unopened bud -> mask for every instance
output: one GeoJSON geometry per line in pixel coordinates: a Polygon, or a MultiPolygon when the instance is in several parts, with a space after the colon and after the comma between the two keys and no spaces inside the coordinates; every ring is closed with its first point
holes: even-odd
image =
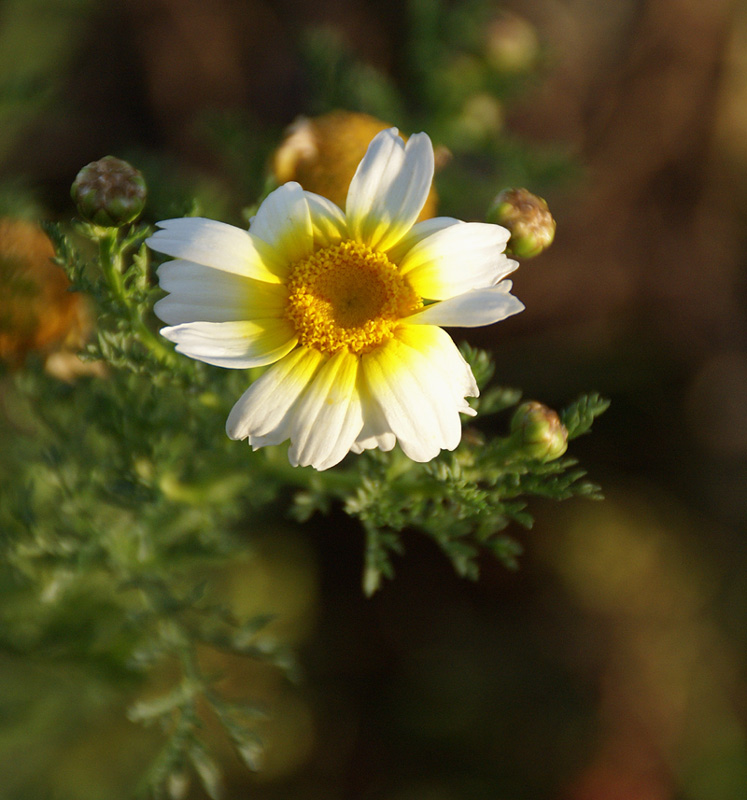
{"type": "Polygon", "coordinates": [[[555,460],[566,452],[568,432],[555,411],[536,401],[522,403],[515,411],[510,424],[512,437],[526,457],[546,461],[555,460]]]}
{"type": "Polygon", "coordinates": [[[107,156],[99,160],[88,164],[80,170],[71,187],[71,196],[75,203],[82,218],[97,225],[108,227],[118,227],[134,221],[141,213],[144,207],[146,198],[146,185],[142,173],[126,162],[113,156],[107,156]]]}
{"type": "Polygon", "coordinates": [[[461,145],[467,147],[492,140],[500,133],[504,122],[504,113],[500,101],[490,93],[481,92],[472,95],[466,101],[461,112],[454,122],[455,132],[459,137],[461,145]]]}
{"type": "Polygon", "coordinates": [[[487,215],[487,220],[505,227],[512,233],[506,249],[507,254],[522,258],[533,258],[550,246],[554,239],[556,224],[545,200],[522,188],[504,190],[495,199],[487,215]]]}

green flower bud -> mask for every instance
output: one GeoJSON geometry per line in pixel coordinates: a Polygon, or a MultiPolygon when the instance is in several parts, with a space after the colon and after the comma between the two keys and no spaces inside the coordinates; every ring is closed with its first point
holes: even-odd
{"type": "Polygon", "coordinates": [[[487,215],[487,220],[505,227],[512,233],[506,249],[507,254],[522,258],[533,258],[549,247],[554,238],[556,225],[545,200],[531,193],[524,188],[503,190],[495,199],[487,215]]]}
{"type": "Polygon", "coordinates": [[[97,225],[108,227],[118,227],[134,221],[141,213],[144,207],[146,198],[146,185],[142,173],[124,161],[112,156],[107,156],[97,161],[91,162],[80,170],[71,187],[71,196],[75,203],[82,218],[97,225]]]}
{"type": "Polygon", "coordinates": [[[501,13],[488,24],[485,37],[485,55],[489,65],[500,72],[517,74],[530,72],[536,65],[540,55],[540,41],[535,29],[526,19],[511,13],[501,13]]]}
{"type": "Polygon", "coordinates": [[[500,103],[493,95],[483,92],[479,92],[470,96],[465,102],[461,112],[454,121],[454,133],[459,137],[461,145],[469,147],[495,138],[501,131],[504,121],[503,109],[500,103]]]}
{"type": "Polygon", "coordinates": [[[522,404],[516,409],[510,423],[511,437],[526,457],[546,461],[555,460],[566,452],[568,432],[555,411],[536,401],[530,401],[522,404]]]}

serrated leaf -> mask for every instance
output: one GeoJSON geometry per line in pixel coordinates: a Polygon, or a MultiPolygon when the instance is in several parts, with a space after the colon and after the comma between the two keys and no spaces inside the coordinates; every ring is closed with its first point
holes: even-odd
{"type": "Polygon", "coordinates": [[[262,767],[264,760],[264,749],[260,743],[256,742],[252,743],[248,742],[235,745],[238,754],[246,766],[253,771],[259,771],[262,767]]]}
{"type": "Polygon", "coordinates": [[[236,647],[240,648],[245,647],[254,641],[258,633],[265,628],[278,617],[274,614],[268,613],[254,616],[242,624],[233,637],[233,641],[236,647]]]}
{"type": "Polygon", "coordinates": [[[177,769],[171,772],[168,776],[166,782],[166,788],[169,800],[185,800],[188,794],[190,786],[189,776],[185,771],[177,769]]]}
{"type": "Polygon", "coordinates": [[[492,358],[487,351],[476,348],[465,342],[460,345],[459,349],[465,359],[470,366],[476,382],[481,389],[488,383],[493,376],[495,368],[492,358]]]}
{"type": "Polygon", "coordinates": [[[595,418],[605,412],[610,405],[610,401],[595,393],[581,397],[560,413],[561,421],[567,429],[569,441],[590,431],[595,418]]]}
{"type": "Polygon", "coordinates": [[[487,545],[495,557],[499,559],[507,568],[517,570],[519,565],[518,556],[522,554],[523,550],[522,546],[515,540],[508,536],[500,536],[488,542],[487,545]]]}
{"type": "Polygon", "coordinates": [[[213,757],[209,755],[204,747],[199,742],[194,742],[190,747],[188,753],[188,757],[208,796],[213,800],[220,800],[223,796],[223,788],[222,775],[219,766],[213,757]]]}
{"type": "Polygon", "coordinates": [[[308,521],[314,514],[319,513],[325,514],[329,511],[330,503],[329,497],[322,492],[317,490],[301,491],[295,495],[290,511],[290,516],[295,520],[301,523],[308,521]]]}
{"type": "Polygon", "coordinates": [[[164,790],[168,791],[169,779],[172,774],[183,772],[184,756],[185,745],[189,737],[185,727],[181,726],[172,735],[151,764],[144,778],[143,783],[154,797],[159,798],[164,797],[164,790]]]}
{"type": "Polygon", "coordinates": [[[529,531],[534,526],[534,519],[530,512],[522,509],[514,510],[509,512],[513,520],[529,531]]]}
{"type": "Polygon", "coordinates": [[[188,682],[183,682],[166,694],[150,700],[139,700],[127,710],[127,716],[130,721],[147,723],[164,716],[181,707],[195,697],[199,690],[198,686],[188,682]]]}
{"type": "MultiPolygon", "coordinates": [[[[260,769],[264,753],[264,748],[261,740],[255,731],[249,729],[244,722],[237,721],[234,717],[236,709],[220,702],[214,709],[218,715],[231,740],[238,755],[250,770],[256,771],[260,769]]],[[[252,716],[257,718],[256,714],[252,716]]]]}
{"type": "Polygon", "coordinates": [[[520,400],[522,396],[521,390],[509,387],[494,387],[483,393],[477,400],[476,405],[479,417],[500,412],[517,404],[520,400]]]}
{"type": "Polygon", "coordinates": [[[371,597],[380,589],[383,576],[383,572],[377,564],[367,562],[363,571],[362,586],[363,591],[366,597],[371,597]]]}
{"type": "Polygon", "coordinates": [[[132,264],[126,275],[131,280],[134,288],[143,291],[147,289],[149,284],[148,274],[149,256],[146,246],[142,244],[137,252],[133,255],[132,264]]]}

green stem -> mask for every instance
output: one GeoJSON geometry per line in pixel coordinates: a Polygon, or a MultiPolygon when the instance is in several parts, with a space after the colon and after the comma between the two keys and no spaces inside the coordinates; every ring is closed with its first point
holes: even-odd
{"type": "Polygon", "coordinates": [[[198,665],[195,651],[191,642],[188,640],[181,645],[179,653],[181,663],[184,676],[192,685],[198,686],[202,686],[203,682],[203,678],[198,665]]]}
{"type": "Polygon", "coordinates": [[[100,264],[106,281],[111,291],[123,305],[127,305],[122,278],[121,265],[121,253],[117,245],[118,229],[106,228],[99,239],[99,254],[100,264]]]}
{"type": "Polygon", "coordinates": [[[178,360],[173,350],[166,346],[161,339],[152,332],[144,322],[139,311],[130,301],[123,279],[123,255],[127,243],[120,243],[118,229],[109,228],[104,230],[99,239],[99,255],[100,263],[106,282],[114,296],[126,312],[131,328],[142,345],[148,348],[152,353],[164,366],[174,367],[178,364],[178,360]]]}

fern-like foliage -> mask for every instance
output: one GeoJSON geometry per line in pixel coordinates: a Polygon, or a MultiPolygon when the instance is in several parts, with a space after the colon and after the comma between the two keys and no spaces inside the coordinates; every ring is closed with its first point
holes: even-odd
{"type": "MultiPolygon", "coordinates": [[[[391,556],[404,554],[410,536],[427,535],[439,546],[460,576],[477,579],[479,558],[488,555],[515,569],[522,548],[515,528],[531,528],[530,498],[600,497],[572,456],[549,461],[528,457],[514,435],[488,438],[481,429],[481,417],[510,413],[522,396],[517,389],[490,386],[494,366],[488,353],[465,345],[463,352],[484,392],[472,402],[478,416],[464,431],[460,446],[424,465],[410,461],[400,450],[366,452],[327,472],[291,468],[283,448],[268,448],[256,453],[224,436],[224,422],[231,405],[255,375],[215,368],[180,356],[156,333],[151,307],[158,294],[143,241],[149,230],[141,225],[124,232],[80,224],[69,230],[47,227],[75,291],[86,292],[97,312],[97,332],[81,356],[101,362],[101,371],[68,384],[48,376],[37,362],[12,377],[9,402],[15,414],[1,434],[12,443],[0,468],[3,487],[0,521],[6,603],[0,615],[0,645],[11,651],[80,658],[125,681],[134,695],[150,673],[166,664],[179,665],[174,682],[162,692],[132,700],[130,720],[159,727],[165,739],[142,784],[153,797],[179,797],[195,777],[211,799],[221,796],[220,769],[205,734],[204,715],[218,721],[244,764],[255,770],[262,760],[261,727],[265,712],[250,696],[238,702],[221,695],[216,677],[203,670],[200,654],[207,650],[270,663],[292,678],[294,661],[287,649],[267,634],[272,610],[244,619],[211,598],[205,577],[207,565],[226,564],[249,553],[252,538],[238,533],[242,520],[286,516],[300,523],[337,505],[360,524],[364,590],[369,596],[395,575],[391,556]]],[[[569,438],[584,434],[608,403],[596,395],[588,395],[560,413],[569,438]]]]}

